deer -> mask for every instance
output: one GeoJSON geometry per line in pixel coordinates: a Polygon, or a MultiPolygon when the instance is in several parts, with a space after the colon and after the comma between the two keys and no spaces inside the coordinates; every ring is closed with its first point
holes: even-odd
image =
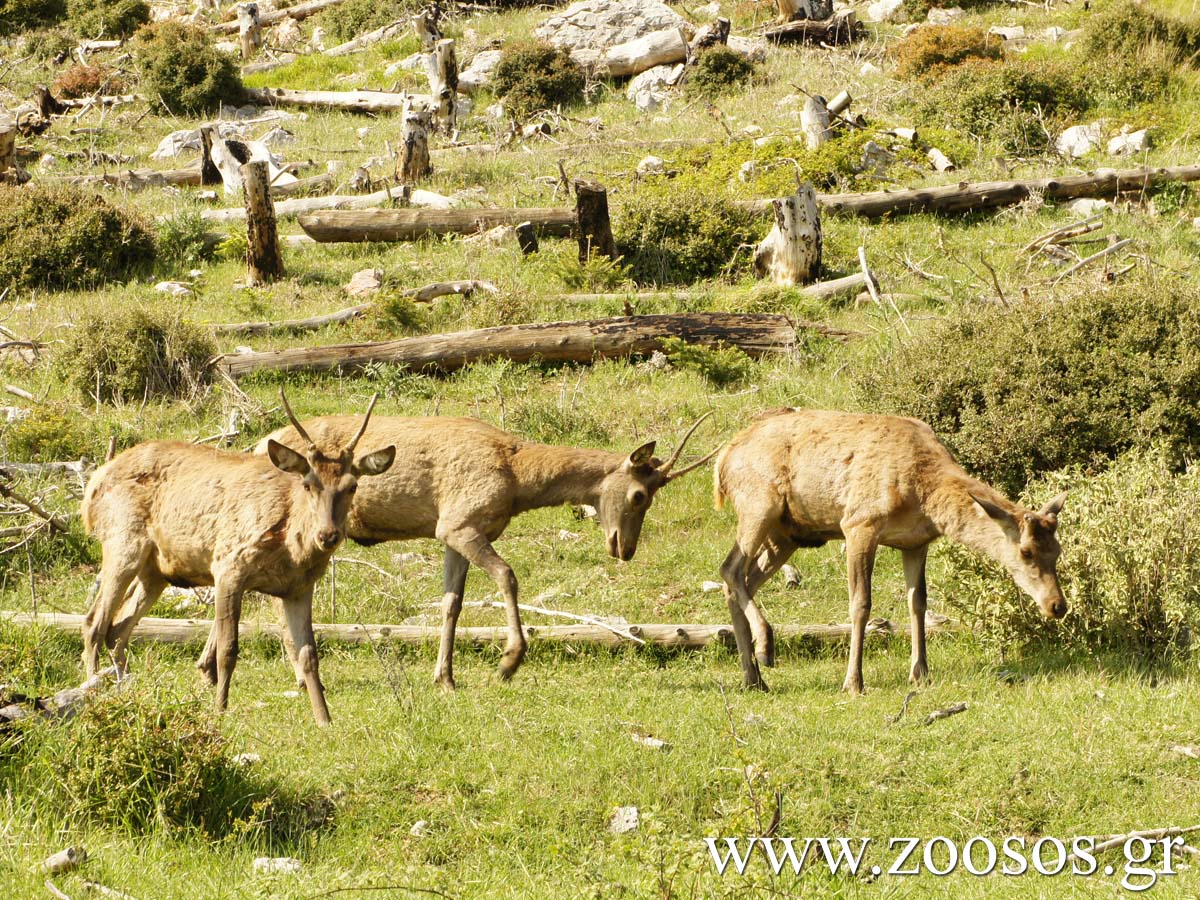
{"type": "Polygon", "coordinates": [[[370,422],[375,399],[345,438],[319,450],[302,429],[281,389],[282,404],[301,443],[267,440],[264,455],[231,452],[181,442],[151,441],[127,449],[95,472],[85,490],[81,511],[85,529],[102,544],[102,563],[95,596],[83,624],[83,661],[89,677],[97,671],[102,647],[111,651],[116,665],[125,670],[127,646],[133,629],[168,584],[180,587],[215,586],[214,623],[210,635],[212,650],[201,672],[216,689],[216,709],[224,712],[238,652],[238,631],[243,593],[252,590],[272,596],[284,625],[280,634],[299,684],[306,689],[317,725],[331,724],[319,671],[312,621],[312,592],[345,535],[346,518],[361,477],[381,475],[392,466],[397,450],[389,446],[356,456],[355,451],[370,422]]]}
{"type": "MultiPolygon", "coordinates": [[[[654,456],[657,441],[646,442],[629,453],[544,444],[526,440],[480,420],[466,417],[375,417],[365,433],[366,446],[393,445],[403,463],[365,484],[355,497],[346,522],[347,537],[360,544],[434,537],[444,545],[442,623],[433,682],[448,691],[454,690],[453,645],[469,565],[474,565],[491,577],[505,601],[507,625],[506,644],[498,668],[499,679],[509,681],[520,666],[527,647],[518,606],[518,583],[514,572],[493,545],[516,515],[533,509],[569,503],[594,506],[610,557],[629,562],[635,555],[645,516],[660,488],[709,462],[716,451],[678,470],[674,468],[688,440],[709,414],[692,424],[665,463],[654,456]]],[[[339,445],[355,426],[352,418],[335,416],[310,419],[302,425],[321,447],[339,445]]],[[[270,434],[255,450],[261,453],[272,442],[293,440],[297,424],[270,434]]],[[[211,637],[199,664],[204,666],[213,650],[211,637]]]]}
{"type": "Polygon", "coordinates": [[[746,687],[767,690],[760,667],[774,664],[774,633],[753,598],[759,589],[800,548],[815,548],[837,539],[845,542],[851,626],[849,658],[843,689],[854,696],[863,693],[862,652],[871,606],[871,578],[877,550],[882,546],[898,549],[902,555],[911,627],[910,682],[921,683],[928,679],[925,622],[927,604],[926,561],[930,543],[944,535],[1003,565],[1018,587],[1036,603],[1045,618],[1061,619],[1068,610],[1055,570],[1060,551],[1056,525],[1067,494],[1060,494],[1035,511],[1014,502],[967,473],[926,423],[912,418],[805,409],[783,408],[762,414],[721,448],[714,466],[714,500],[718,511],[729,500],[737,514],[737,538],[720,568],[746,687]]]}

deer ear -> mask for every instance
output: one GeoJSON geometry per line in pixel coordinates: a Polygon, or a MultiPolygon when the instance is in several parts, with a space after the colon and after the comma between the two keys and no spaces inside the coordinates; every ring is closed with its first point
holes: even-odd
{"type": "Polygon", "coordinates": [[[388,470],[393,464],[396,454],[395,445],[365,455],[356,460],[353,466],[354,473],[359,476],[366,475],[378,475],[388,470]]]}
{"type": "Polygon", "coordinates": [[[1008,511],[996,504],[972,493],[970,495],[973,501],[983,509],[987,515],[1003,525],[1011,526],[1015,524],[1013,516],[1008,511]]]}
{"type": "Polygon", "coordinates": [[[628,458],[628,462],[629,466],[637,468],[644,468],[652,465],[653,455],[656,445],[656,441],[650,441],[631,452],[628,458]]]}
{"type": "Polygon", "coordinates": [[[1067,492],[1063,492],[1049,500],[1040,511],[1040,516],[1052,516],[1056,517],[1061,511],[1067,497],[1067,492]]]}
{"type": "Polygon", "coordinates": [[[305,457],[296,451],[270,438],[267,447],[267,453],[272,463],[283,472],[296,475],[302,478],[307,476],[311,471],[311,466],[305,457]]]}

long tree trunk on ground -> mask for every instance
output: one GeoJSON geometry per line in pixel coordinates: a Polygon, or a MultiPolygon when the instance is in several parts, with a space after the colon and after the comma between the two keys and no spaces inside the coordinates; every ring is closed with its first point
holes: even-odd
{"type": "Polygon", "coordinates": [[[575,233],[576,211],[568,208],[517,208],[513,209],[407,209],[385,210],[328,210],[300,216],[299,224],[305,232],[319,242],[409,241],[440,234],[472,234],[502,225],[517,225],[528,220],[543,235],[567,237],[575,233]]]}

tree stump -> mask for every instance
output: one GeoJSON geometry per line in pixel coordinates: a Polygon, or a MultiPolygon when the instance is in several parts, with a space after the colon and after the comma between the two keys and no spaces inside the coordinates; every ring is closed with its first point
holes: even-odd
{"type": "Polygon", "coordinates": [[[437,42],[433,51],[426,58],[426,64],[432,101],[434,108],[434,122],[438,130],[451,135],[455,128],[457,109],[458,69],[455,51],[455,43],[453,39],[442,39],[437,42]]]}
{"type": "Polygon", "coordinates": [[[217,169],[224,184],[226,195],[236,194],[242,190],[241,166],[251,161],[249,150],[244,142],[236,140],[227,141],[221,138],[214,131],[211,147],[211,160],[217,169]]]}
{"type": "Polygon", "coordinates": [[[212,155],[216,125],[205,125],[200,128],[201,148],[201,186],[214,185],[222,182],[221,172],[213,160],[212,155]]]}
{"type": "Polygon", "coordinates": [[[402,184],[412,185],[430,177],[433,171],[431,163],[428,142],[428,133],[432,126],[431,112],[416,106],[405,111],[403,119],[400,147],[396,170],[396,180],[402,184]]]}
{"type": "Polygon", "coordinates": [[[437,44],[442,38],[439,23],[442,11],[439,4],[435,3],[422,9],[418,14],[413,17],[413,25],[421,45],[421,52],[426,53],[433,52],[437,44]]]}
{"type": "Polygon", "coordinates": [[[526,221],[515,225],[515,231],[519,246],[523,255],[527,256],[538,252],[539,246],[533,222],[526,221]]]}
{"type": "Polygon", "coordinates": [[[815,191],[811,183],[804,183],[793,196],[772,201],[774,220],[773,228],[757,249],[754,258],[754,270],[757,277],[770,277],[776,285],[788,287],[814,280],[819,272],[821,261],[822,237],[815,191]]]}
{"type": "Polygon", "coordinates": [[[251,60],[262,44],[262,31],[259,13],[259,8],[257,2],[249,2],[237,4],[237,16],[242,58],[247,62],[251,60]]]}
{"type": "Polygon", "coordinates": [[[830,18],[833,14],[833,0],[776,0],[776,5],[779,12],[778,22],[783,23],[799,19],[816,20],[824,20],[830,18]]]}
{"type": "Polygon", "coordinates": [[[576,212],[580,262],[586,263],[593,253],[605,256],[616,261],[617,255],[610,222],[606,188],[597,182],[584,180],[575,180],[574,185],[576,196],[576,212]]]}
{"type": "Polygon", "coordinates": [[[67,111],[69,107],[60,102],[45,85],[39,85],[33,90],[32,99],[38,110],[39,115],[48,121],[53,115],[60,115],[67,111]]]}
{"type": "Polygon", "coordinates": [[[244,192],[247,223],[249,279],[252,284],[263,284],[283,276],[284,270],[279,246],[274,207],[269,195],[268,165],[264,160],[242,164],[240,171],[244,192]]]}
{"type": "Polygon", "coordinates": [[[832,135],[830,127],[830,112],[823,97],[816,95],[807,97],[801,113],[801,126],[806,135],[807,147],[811,150],[816,149],[822,144],[829,140],[832,135]]]}
{"type": "Polygon", "coordinates": [[[15,125],[10,122],[0,122],[0,183],[21,184],[29,180],[29,175],[18,166],[16,158],[16,145],[17,129],[15,125]]]}

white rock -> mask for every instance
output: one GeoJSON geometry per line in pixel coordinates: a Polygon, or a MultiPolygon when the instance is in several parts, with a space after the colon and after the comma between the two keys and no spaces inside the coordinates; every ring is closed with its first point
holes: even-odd
{"type": "Polygon", "coordinates": [[[39,162],[40,167],[44,170],[50,169],[56,164],[57,160],[52,154],[47,153],[42,155],[39,162]]]}
{"type": "Polygon", "coordinates": [[[1081,217],[1085,217],[1110,209],[1112,205],[1107,201],[1102,199],[1092,198],[1080,198],[1067,203],[1067,209],[1074,214],[1081,217]]]}
{"type": "Polygon", "coordinates": [[[582,536],[581,534],[570,531],[566,529],[559,529],[558,538],[561,541],[578,541],[582,536]]]}
{"type": "Polygon", "coordinates": [[[164,281],[156,284],[154,289],[158,292],[165,293],[178,297],[187,296],[191,296],[193,292],[189,286],[184,283],[175,281],[164,281]]]}
{"type": "Polygon", "coordinates": [[[965,10],[959,7],[953,7],[951,8],[932,8],[928,11],[927,18],[927,22],[940,25],[949,24],[961,19],[965,14],[965,10]]]}
{"type": "Polygon", "coordinates": [[[904,15],[904,0],[876,0],[868,5],[866,12],[867,20],[873,22],[888,22],[901,20],[904,15]]]}
{"type": "Polygon", "coordinates": [[[1095,122],[1090,124],[1073,126],[1065,130],[1055,141],[1055,148],[1061,155],[1071,158],[1079,158],[1098,148],[1102,138],[1101,123],[1095,122]]]}
{"type": "Polygon", "coordinates": [[[639,92],[632,98],[638,110],[642,111],[651,112],[666,108],[669,104],[671,98],[668,94],[658,91],[644,90],[639,92]]]}
{"type": "Polygon", "coordinates": [[[987,33],[998,36],[1007,41],[1025,38],[1026,34],[1024,26],[992,26],[987,33]]]}
{"type": "Polygon", "coordinates": [[[502,102],[496,102],[485,108],[485,116],[490,119],[495,120],[503,120],[506,115],[502,102]]]}
{"type": "Polygon", "coordinates": [[[429,823],[425,820],[418,820],[410,827],[410,835],[417,838],[422,837],[428,832],[429,823]]]}
{"type": "Polygon", "coordinates": [[[214,46],[217,51],[226,55],[235,56],[239,56],[241,51],[239,43],[229,41],[216,42],[214,46]]]}
{"type": "Polygon", "coordinates": [[[259,138],[259,142],[269,147],[278,146],[297,142],[294,134],[287,130],[278,126],[273,126],[259,138]]]}
{"type": "Polygon", "coordinates": [[[665,749],[670,746],[666,742],[653,736],[634,732],[631,736],[633,742],[651,749],[665,749]]]}
{"type": "Polygon", "coordinates": [[[665,174],[665,163],[663,159],[655,156],[647,156],[638,163],[636,170],[638,175],[644,176],[665,174]]]}
{"type": "Polygon", "coordinates": [[[740,182],[750,182],[757,174],[757,164],[752,160],[748,160],[742,164],[739,169],[738,178],[740,182]]]}
{"type": "Polygon", "coordinates": [[[798,572],[794,567],[789,564],[785,564],[781,569],[784,579],[785,585],[789,587],[795,587],[800,585],[800,577],[798,572]]]}
{"type": "Polygon", "coordinates": [[[1194,217],[1192,221],[1192,225],[1195,230],[1200,231],[1200,216],[1194,217]]]}
{"type": "Polygon", "coordinates": [[[878,73],[882,71],[879,67],[868,61],[862,65],[859,71],[860,76],[867,76],[878,73]]]}
{"type": "Polygon", "coordinates": [[[459,73],[459,90],[470,93],[489,84],[494,76],[495,70],[502,56],[502,50],[487,50],[476,53],[469,65],[459,73]]]}
{"type": "MultiPolygon", "coordinates": [[[[247,345],[236,345],[234,349],[235,354],[240,355],[244,355],[251,354],[255,352],[253,348],[247,345]]],[[[298,691],[288,691],[283,693],[283,696],[299,697],[298,691]]]]}
{"type": "Polygon", "coordinates": [[[640,819],[638,807],[616,807],[609,823],[609,831],[615,834],[623,834],[631,832],[638,828],[640,819]]]}
{"type": "MultiPolygon", "coordinates": [[[[285,16],[271,31],[272,38],[271,43],[283,49],[289,49],[302,43],[304,39],[303,31],[297,21],[289,16],[285,16]]],[[[262,5],[260,2],[260,13],[262,5]]]]}
{"type": "Polygon", "coordinates": [[[1108,142],[1107,151],[1109,155],[1126,155],[1143,152],[1149,149],[1150,143],[1147,130],[1143,129],[1133,132],[1123,132],[1108,142]]]}
{"type": "Polygon", "coordinates": [[[256,873],[269,874],[298,874],[302,869],[302,864],[300,860],[288,857],[275,858],[261,857],[253,860],[253,868],[256,873]]]}
{"type": "Polygon", "coordinates": [[[701,583],[701,591],[706,593],[718,591],[722,590],[724,586],[722,583],[706,580],[701,583]]]}
{"type": "Polygon", "coordinates": [[[328,174],[335,174],[341,170],[344,164],[342,160],[328,160],[326,163],[326,169],[328,174]]]}
{"type": "Polygon", "coordinates": [[[325,40],[325,31],[322,27],[318,26],[313,29],[310,40],[310,45],[317,51],[322,52],[326,49],[325,40]]]}
{"type": "Polygon", "coordinates": [[[673,86],[682,72],[683,65],[659,65],[646,70],[631,78],[627,86],[626,95],[628,99],[635,100],[639,93],[648,92],[660,92],[673,86]]]}
{"type": "Polygon", "coordinates": [[[695,32],[693,26],[663,3],[652,0],[581,0],[547,19],[535,29],[535,36],[556,46],[571,50],[604,50],[661,30],[682,28],[689,37],[695,32]]]}
{"type": "Polygon", "coordinates": [[[261,762],[261,755],[253,753],[242,753],[233,757],[232,762],[237,765],[246,766],[251,766],[261,762]]]}
{"type": "Polygon", "coordinates": [[[715,1],[696,8],[693,12],[712,18],[716,18],[720,15],[721,11],[720,3],[715,1]]]}
{"type": "Polygon", "coordinates": [[[345,287],[345,291],[351,296],[358,297],[376,293],[382,286],[382,270],[372,268],[361,270],[354,274],[349,282],[345,287]]]}
{"type": "Polygon", "coordinates": [[[767,59],[769,50],[768,45],[765,41],[754,39],[739,35],[729,35],[726,46],[730,50],[737,53],[752,62],[762,62],[767,59]]]}
{"type": "Polygon", "coordinates": [[[1043,37],[1050,42],[1057,43],[1061,41],[1068,33],[1066,29],[1056,26],[1052,26],[1045,29],[1043,33],[1043,37]]]}
{"type": "MultiPolygon", "coordinates": [[[[289,690],[282,692],[282,697],[289,699],[294,699],[300,697],[299,691],[295,690],[289,690]]],[[[253,352],[253,349],[247,347],[244,351],[241,347],[237,348],[239,353],[246,352],[253,352]]]]}
{"type": "Polygon", "coordinates": [[[752,124],[742,128],[739,133],[743,135],[752,137],[760,135],[763,133],[762,127],[752,124]]]}
{"type": "Polygon", "coordinates": [[[423,70],[425,66],[425,54],[419,53],[415,53],[403,59],[390,64],[385,68],[384,73],[385,77],[393,77],[402,71],[414,71],[423,70]]]}

